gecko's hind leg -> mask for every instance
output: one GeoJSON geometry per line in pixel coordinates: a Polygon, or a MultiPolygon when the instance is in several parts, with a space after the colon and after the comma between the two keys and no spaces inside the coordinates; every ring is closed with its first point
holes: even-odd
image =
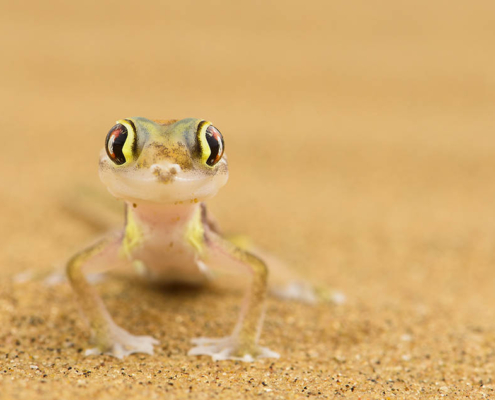
{"type": "Polygon", "coordinates": [[[268,285],[268,289],[269,293],[279,298],[286,300],[293,300],[311,304],[330,302],[331,303],[340,304],[344,303],[346,299],[343,293],[324,284],[317,284],[303,277],[275,256],[267,251],[255,245],[248,237],[242,235],[228,236],[228,239],[237,246],[263,260],[267,264],[270,274],[268,285]]]}

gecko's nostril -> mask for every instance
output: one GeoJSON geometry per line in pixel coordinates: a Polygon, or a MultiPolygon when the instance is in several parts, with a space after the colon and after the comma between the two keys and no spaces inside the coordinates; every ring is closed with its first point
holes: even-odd
{"type": "Polygon", "coordinates": [[[180,166],[176,164],[165,163],[163,164],[153,164],[150,168],[153,175],[156,176],[157,180],[162,183],[167,183],[171,182],[174,178],[181,170],[180,166]]]}

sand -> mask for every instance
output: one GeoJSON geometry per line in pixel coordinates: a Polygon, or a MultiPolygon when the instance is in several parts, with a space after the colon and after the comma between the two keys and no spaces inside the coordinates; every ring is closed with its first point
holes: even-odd
{"type": "Polygon", "coordinates": [[[2,150],[0,158],[0,399],[135,399],[332,398],[336,399],[494,398],[495,346],[495,51],[494,2],[322,2],[149,2],[139,6],[126,2],[49,2],[0,4],[0,141],[2,150]],[[224,135],[231,173],[228,185],[208,204],[226,231],[246,233],[308,278],[343,292],[348,300],[343,304],[307,305],[270,299],[261,343],[282,354],[280,358],[249,364],[186,356],[191,337],[225,335],[234,324],[243,293],[221,284],[198,291],[151,288],[124,274],[111,275],[97,286],[116,321],[136,334],[151,334],[160,340],[154,355],[133,355],[121,361],[107,356],[84,357],[89,336],[67,283],[48,286],[42,276],[59,269],[73,253],[120,222],[119,203],[107,195],[97,176],[97,158],[106,133],[116,119],[137,115],[162,119],[192,116],[211,119],[224,135]]]}

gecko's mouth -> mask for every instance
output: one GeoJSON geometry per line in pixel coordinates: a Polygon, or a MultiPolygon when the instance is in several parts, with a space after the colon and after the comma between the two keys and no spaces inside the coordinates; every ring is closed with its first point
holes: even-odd
{"type": "Polygon", "coordinates": [[[160,203],[171,203],[193,201],[199,201],[215,195],[228,179],[228,171],[226,167],[214,174],[207,174],[199,170],[184,170],[177,164],[165,160],[152,165],[148,168],[131,168],[119,170],[109,167],[104,158],[100,163],[100,178],[115,197],[134,202],[145,201],[160,203]]]}

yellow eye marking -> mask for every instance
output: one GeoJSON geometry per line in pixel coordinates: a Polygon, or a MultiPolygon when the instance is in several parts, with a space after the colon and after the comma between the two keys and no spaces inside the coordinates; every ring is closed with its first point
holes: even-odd
{"type": "Polygon", "coordinates": [[[201,121],[198,126],[197,131],[197,136],[200,147],[201,155],[201,160],[203,164],[208,166],[206,163],[211,154],[211,150],[206,138],[206,131],[209,126],[213,124],[212,123],[208,121],[201,121]]]}
{"type": "Polygon", "coordinates": [[[126,165],[132,161],[133,161],[136,152],[137,140],[136,133],[136,129],[134,124],[131,120],[123,119],[115,122],[124,126],[127,130],[128,135],[123,147],[122,152],[125,158],[126,162],[121,165],[126,165]]]}

